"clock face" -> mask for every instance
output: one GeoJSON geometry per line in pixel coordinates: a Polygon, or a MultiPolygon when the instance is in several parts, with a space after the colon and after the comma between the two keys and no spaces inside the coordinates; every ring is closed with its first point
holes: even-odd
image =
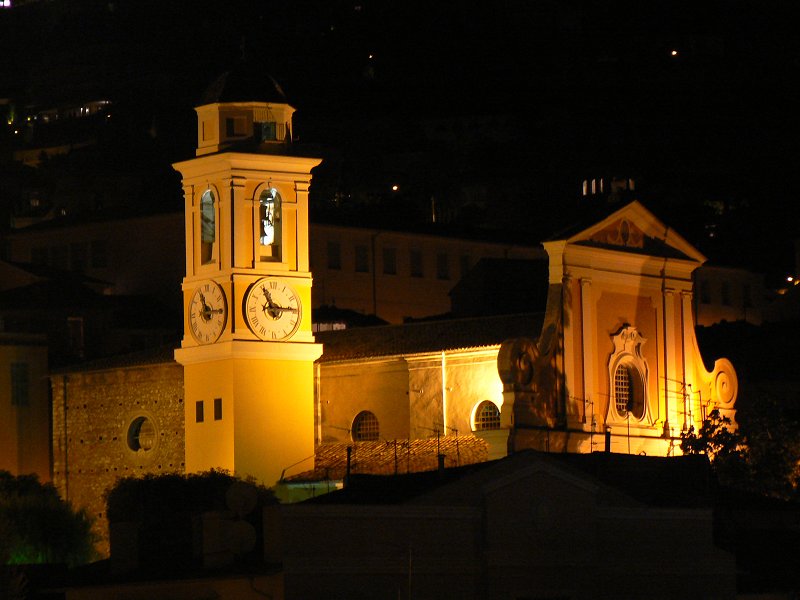
{"type": "Polygon", "coordinates": [[[227,316],[227,306],[224,292],[218,284],[212,281],[207,281],[200,284],[192,295],[189,308],[189,322],[191,333],[200,344],[214,343],[219,337],[225,327],[227,316]]]}
{"type": "Polygon", "coordinates": [[[278,279],[264,278],[252,284],[245,298],[245,307],[247,323],[253,333],[262,340],[269,341],[277,341],[287,339],[293,335],[299,325],[301,318],[301,304],[299,296],[289,285],[278,279]]]}

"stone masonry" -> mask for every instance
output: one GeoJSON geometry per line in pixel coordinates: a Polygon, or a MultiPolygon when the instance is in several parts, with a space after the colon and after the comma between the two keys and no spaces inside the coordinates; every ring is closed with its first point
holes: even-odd
{"type": "Polygon", "coordinates": [[[95,529],[100,538],[98,549],[104,555],[108,550],[108,525],[106,517],[105,495],[119,477],[184,472],[184,436],[183,369],[173,361],[164,363],[139,365],[124,369],[91,370],[51,376],[53,407],[53,480],[61,495],[74,506],[86,508],[96,521],[95,529]]]}

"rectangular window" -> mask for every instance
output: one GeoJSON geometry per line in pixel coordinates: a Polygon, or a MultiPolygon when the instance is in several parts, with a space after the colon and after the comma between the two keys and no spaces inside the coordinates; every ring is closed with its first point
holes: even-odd
{"type": "Polygon", "coordinates": [[[327,265],[328,269],[337,270],[341,270],[341,246],[339,242],[333,241],[329,241],[327,244],[327,265]]]}
{"type": "Polygon", "coordinates": [[[26,363],[11,363],[10,367],[11,371],[11,404],[17,406],[29,406],[29,365],[26,363]]]}
{"type": "Polygon", "coordinates": [[[418,249],[410,249],[410,273],[412,277],[416,277],[420,278],[424,276],[423,269],[423,261],[422,252],[418,249]]]}
{"type": "Polygon", "coordinates": [[[382,254],[383,256],[383,273],[389,275],[394,275],[397,273],[396,254],[396,248],[383,248],[382,254]]]}
{"type": "Polygon", "coordinates": [[[214,398],[214,420],[217,421],[222,420],[222,398],[214,398]]]}
{"type": "Polygon", "coordinates": [[[38,247],[31,250],[31,262],[36,265],[48,265],[48,247],[38,247]]]}
{"type": "Polygon", "coordinates": [[[723,281],[721,285],[721,301],[722,305],[727,306],[731,306],[730,290],[730,286],[727,281],[723,281]]]}
{"type": "Polygon", "coordinates": [[[204,401],[196,401],[196,423],[200,423],[204,422],[204,401]]]}
{"type": "Polygon", "coordinates": [[[747,308],[751,308],[753,306],[751,294],[751,286],[748,284],[743,284],[742,291],[743,303],[743,307],[747,308]]]}
{"type": "Polygon", "coordinates": [[[446,280],[450,278],[449,263],[449,257],[447,253],[437,253],[437,278],[442,280],[446,280]]]}
{"type": "Polygon", "coordinates": [[[247,135],[246,128],[246,117],[228,117],[226,120],[226,137],[237,137],[247,135]]]}
{"type": "Polygon", "coordinates": [[[72,355],[82,358],[84,357],[84,322],[83,317],[78,316],[76,317],[68,317],[67,322],[69,349],[72,355]]]}
{"type": "Polygon", "coordinates": [[[701,303],[706,304],[710,304],[710,292],[709,285],[708,281],[700,281],[700,299],[701,303]]]}
{"type": "Polygon", "coordinates": [[[54,246],[49,249],[50,258],[48,264],[56,268],[67,271],[68,267],[68,246],[64,245],[54,246]]]}
{"type": "Polygon", "coordinates": [[[77,242],[70,244],[70,265],[72,271],[83,272],[88,265],[88,255],[89,251],[87,243],[83,242],[77,242]]]}
{"type": "Polygon", "coordinates": [[[460,255],[460,278],[464,278],[470,269],[470,257],[467,255],[460,255]]]}
{"type": "Polygon", "coordinates": [[[90,252],[91,268],[104,268],[108,267],[108,244],[106,240],[93,240],[90,244],[90,252]]]}
{"type": "Polygon", "coordinates": [[[458,274],[461,279],[463,279],[472,267],[472,264],[469,258],[469,254],[462,254],[459,263],[459,267],[460,273],[458,274]]]}
{"type": "Polygon", "coordinates": [[[260,135],[260,139],[263,141],[273,141],[277,139],[276,122],[262,122],[255,124],[258,129],[260,126],[260,131],[256,131],[257,135],[260,135]]]}
{"type": "Polygon", "coordinates": [[[368,249],[366,245],[355,245],[355,271],[363,273],[369,272],[369,258],[368,249]]]}

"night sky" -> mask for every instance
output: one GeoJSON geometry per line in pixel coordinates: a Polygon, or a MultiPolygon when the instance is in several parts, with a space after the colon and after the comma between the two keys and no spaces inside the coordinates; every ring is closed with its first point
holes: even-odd
{"type": "Polygon", "coordinates": [[[193,107],[207,83],[242,60],[279,80],[297,111],[294,134],[326,158],[312,189],[315,216],[389,214],[410,228],[421,222],[432,195],[451,210],[453,228],[490,230],[494,236],[541,238],[550,227],[581,212],[580,183],[586,177],[618,175],[637,179],[637,196],[717,262],[756,267],[775,278],[794,267],[792,239],[799,233],[793,210],[800,137],[796,117],[800,40],[795,33],[790,2],[723,1],[601,2],[593,0],[468,2],[290,0],[194,2],[54,0],[0,11],[0,95],[38,106],[97,97],[111,98],[118,112],[116,140],[139,154],[146,143],[150,164],[165,164],[192,156],[195,132],[193,107]],[[443,129],[459,141],[432,138],[430,132],[443,129]],[[477,116],[490,132],[470,130],[477,116]],[[401,194],[390,195],[389,186],[400,181],[401,194]]]}

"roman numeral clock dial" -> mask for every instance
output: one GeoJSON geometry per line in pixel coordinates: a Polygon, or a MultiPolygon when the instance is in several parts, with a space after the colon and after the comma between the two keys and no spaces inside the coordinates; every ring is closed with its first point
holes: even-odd
{"type": "Polygon", "coordinates": [[[299,296],[289,285],[278,279],[264,278],[255,282],[248,291],[245,300],[245,307],[247,323],[252,332],[259,338],[266,341],[279,341],[289,339],[298,328],[301,318],[301,304],[299,296]]]}
{"type": "Polygon", "coordinates": [[[207,344],[215,342],[219,337],[224,329],[227,317],[227,305],[224,292],[218,284],[212,281],[207,281],[200,284],[195,290],[190,300],[189,313],[189,326],[192,334],[199,344],[207,344]]]}

